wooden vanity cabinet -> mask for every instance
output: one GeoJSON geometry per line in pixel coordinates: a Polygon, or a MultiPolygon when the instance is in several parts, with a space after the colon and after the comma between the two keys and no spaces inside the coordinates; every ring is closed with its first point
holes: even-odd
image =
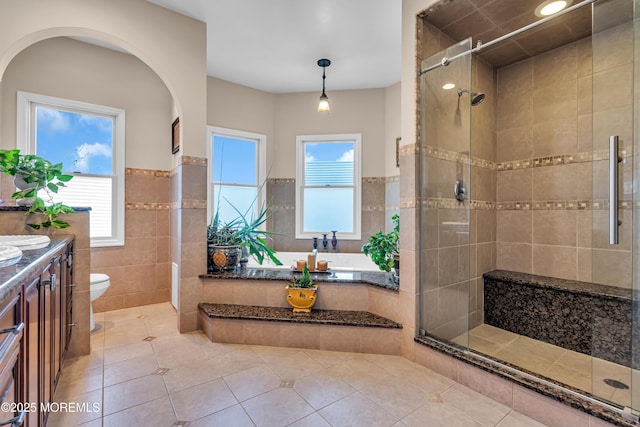
{"type": "Polygon", "coordinates": [[[44,427],[48,420],[47,403],[53,402],[53,397],[61,372],[65,354],[69,344],[72,328],[71,315],[73,284],[68,280],[73,280],[72,242],[51,255],[51,261],[43,266],[42,263],[15,291],[15,296],[4,301],[0,306],[0,397],[3,402],[17,402],[16,409],[26,409],[22,415],[19,411],[12,413],[0,412],[0,425],[13,418],[13,426],[44,427]]]}
{"type": "Polygon", "coordinates": [[[21,349],[25,325],[22,320],[22,292],[12,292],[0,308],[0,396],[2,396],[2,402],[13,404],[11,408],[16,411],[0,411],[0,425],[15,425],[23,419],[26,412],[18,409],[17,404],[22,401],[24,386],[22,366],[21,349]]]}

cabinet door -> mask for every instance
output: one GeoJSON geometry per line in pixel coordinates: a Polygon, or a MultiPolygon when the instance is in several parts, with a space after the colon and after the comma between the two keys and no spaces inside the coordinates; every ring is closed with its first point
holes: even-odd
{"type": "Polygon", "coordinates": [[[51,355],[51,367],[52,371],[51,375],[52,381],[51,389],[52,397],[57,384],[61,370],[62,348],[62,335],[63,331],[62,322],[62,285],[63,281],[62,264],[62,256],[58,256],[52,260],[50,289],[51,295],[51,319],[52,324],[51,355]]]}
{"type": "Polygon", "coordinates": [[[63,323],[65,331],[64,335],[63,344],[64,349],[63,354],[68,350],[71,339],[72,332],[75,325],[73,321],[73,292],[76,285],[74,275],[74,269],[73,265],[74,257],[73,253],[74,251],[74,244],[73,242],[68,245],[67,250],[67,259],[65,264],[66,268],[63,296],[66,295],[65,300],[65,305],[63,313],[65,313],[63,323]]]}
{"type": "MultiPolygon", "coordinates": [[[[39,409],[40,403],[39,380],[40,347],[39,332],[40,310],[39,299],[40,277],[38,276],[25,287],[24,297],[25,301],[25,333],[23,350],[25,363],[24,402],[35,403],[39,409]]],[[[25,426],[36,427],[39,425],[39,411],[35,412],[31,411],[27,413],[25,426]]]]}
{"type": "Polygon", "coordinates": [[[16,423],[25,416],[27,408],[21,406],[23,401],[22,380],[23,371],[22,366],[21,349],[25,324],[21,320],[21,293],[9,297],[9,301],[0,308],[0,401],[11,404],[8,409],[0,411],[0,424],[7,424],[16,423]]]}
{"type": "MultiPolygon", "coordinates": [[[[52,378],[52,337],[53,333],[52,316],[52,306],[51,302],[52,298],[50,285],[52,280],[51,263],[42,273],[39,291],[39,304],[40,308],[39,312],[40,320],[40,338],[39,342],[40,348],[40,403],[47,403],[52,401],[52,387],[53,383],[52,378]]],[[[48,413],[40,410],[42,419],[41,425],[46,425],[46,421],[48,417],[48,413]]]]}

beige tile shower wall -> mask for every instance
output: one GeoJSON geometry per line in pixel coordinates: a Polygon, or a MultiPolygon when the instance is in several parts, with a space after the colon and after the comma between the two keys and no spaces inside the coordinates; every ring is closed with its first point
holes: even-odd
{"type": "Polygon", "coordinates": [[[153,170],[127,168],[125,174],[125,245],[121,247],[95,248],[91,249],[91,273],[105,273],[110,276],[111,286],[104,295],[93,303],[94,312],[99,312],[154,303],[170,301],[170,214],[171,192],[169,172],[153,170]]]}
{"type": "MultiPolygon", "coordinates": [[[[422,238],[420,299],[421,309],[424,314],[423,325],[428,332],[445,339],[452,339],[483,321],[483,292],[482,273],[495,269],[496,237],[495,191],[496,185],[496,131],[495,126],[496,86],[493,68],[475,57],[471,65],[472,90],[486,94],[485,101],[469,110],[468,98],[459,103],[455,91],[446,92],[433,80],[427,80],[423,86],[427,92],[422,94],[428,101],[421,117],[422,137],[422,159],[424,171],[421,215],[423,223],[422,238]],[[460,176],[467,185],[469,200],[464,206],[453,198],[453,185],[460,176]],[[471,116],[471,130],[466,120],[467,114],[471,116]]],[[[424,56],[428,57],[453,44],[451,40],[428,24],[424,22],[424,56]]],[[[468,69],[451,65],[447,76],[459,85],[467,78],[468,69]]]]}
{"type": "MultiPolygon", "coordinates": [[[[631,287],[631,279],[624,270],[604,267],[629,264],[631,260],[631,242],[625,237],[615,249],[608,245],[608,138],[611,133],[620,135],[621,149],[630,155],[632,146],[632,56],[625,52],[633,52],[631,26],[620,26],[582,40],[502,69],[498,71],[497,146],[497,264],[498,268],[569,279],[590,281],[623,287],[631,287]],[[595,47],[592,66],[592,40],[595,47]]],[[[631,199],[631,160],[622,164],[621,199],[631,199]]],[[[631,225],[631,210],[623,206],[621,235],[625,236],[631,225]]]]}

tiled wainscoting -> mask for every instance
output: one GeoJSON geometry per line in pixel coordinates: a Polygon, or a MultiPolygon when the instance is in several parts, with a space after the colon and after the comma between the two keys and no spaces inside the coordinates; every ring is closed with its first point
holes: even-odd
{"type": "Polygon", "coordinates": [[[112,284],[104,295],[93,303],[94,312],[98,312],[155,303],[170,301],[170,218],[171,196],[170,173],[166,171],[126,168],[125,173],[125,245],[120,247],[92,248],[91,253],[91,272],[108,274],[112,284]]]}

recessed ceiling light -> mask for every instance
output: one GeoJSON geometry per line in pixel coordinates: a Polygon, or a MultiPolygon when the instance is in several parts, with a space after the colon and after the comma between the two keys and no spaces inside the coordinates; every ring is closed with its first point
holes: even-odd
{"type": "Polygon", "coordinates": [[[448,90],[452,89],[456,86],[455,85],[454,83],[445,83],[442,87],[443,89],[448,90]]]}
{"type": "Polygon", "coordinates": [[[572,0],[547,0],[542,3],[536,8],[535,13],[537,16],[544,17],[552,15],[564,9],[569,6],[572,2],[572,0]]]}

